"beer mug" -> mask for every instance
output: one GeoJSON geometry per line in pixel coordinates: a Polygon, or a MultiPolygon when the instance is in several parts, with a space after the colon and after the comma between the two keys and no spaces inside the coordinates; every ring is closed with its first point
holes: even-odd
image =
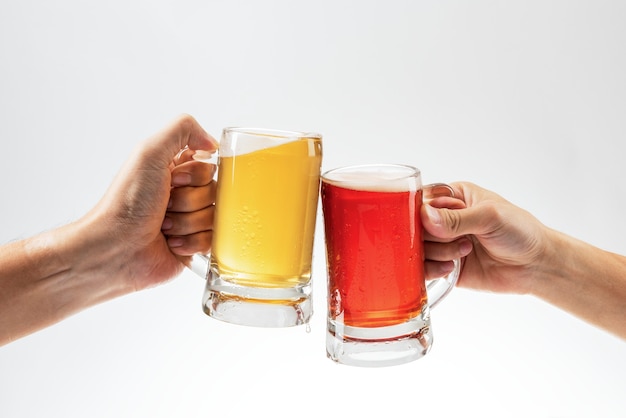
{"type": "Polygon", "coordinates": [[[328,171],[322,175],[321,194],[324,223],[328,280],[328,308],[326,346],[327,355],[331,360],[343,364],[369,367],[398,365],[421,358],[431,349],[433,336],[429,311],[446,296],[454,286],[460,273],[460,260],[455,260],[453,273],[425,284],[423,234],[420,212],[425,191],[432,197],[439,194],[452,196],[452,189],[444,183],[423,187],[419,170],[411,166],[387,164],[344,167],[328,171]]]}
{"type": "MultiPolygon", "coordinates": [[[[226,128],[222,134],[217,155],[217,182],[211,254],[194,257],[192,270],[207,277],[202,305],[205,313],[214,318],[234,324],[264,327],[286,327],[308,323],[313,312],[311,275],[312,257],[319,190],[322,153],[322,138],[320,134],[266,129],[226,128]]],[[[203,156],[201,152],[196,159],[202,160],[203,156]]]]}

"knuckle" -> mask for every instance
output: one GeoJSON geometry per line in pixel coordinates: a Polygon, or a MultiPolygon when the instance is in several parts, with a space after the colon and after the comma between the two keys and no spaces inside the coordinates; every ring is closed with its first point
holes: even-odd
{"type": "Polygon", "coordinates": [[[445,224],[448,225],[448,228],[451,233],[456,236],[462,228],[462,218],[454,211],[450,210],[446,210],[443,215],[445,218],[445,224]]]}

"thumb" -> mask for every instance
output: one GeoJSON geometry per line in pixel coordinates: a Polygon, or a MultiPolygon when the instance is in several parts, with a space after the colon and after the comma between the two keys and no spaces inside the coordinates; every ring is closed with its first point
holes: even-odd
{"type": "Polygon", "coordinates": [[[187,147],[193,150],[200,150],[212,152],[218,148],[218,144],[217,140],[207,133],[191,115],[183,114],[176,119],[168,126],[158,133],[149,138],[146,145],[146,151],[150,157],[161,160],[166,167],[178,153],[183,149],[187,147]]]}
{"type": "Polygon", "coordinates": [[[423,226],[426,231],[437,238],[446,239],[454,239],[466,235],[480,235],[488,233],[492,227],[489,216],[485,216],[484,208],[476,207],[472,207],[461,209],[455,209],[437,208],[425,203],[424,206],[423,226]]]}

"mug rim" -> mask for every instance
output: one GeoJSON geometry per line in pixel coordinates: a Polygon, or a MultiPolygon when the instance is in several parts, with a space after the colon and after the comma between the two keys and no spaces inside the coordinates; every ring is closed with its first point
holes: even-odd
{"type": "Polygon", "coordinates": [[[310,132],[291,130],[276,129],[272,128],[237,126],[223,127],[223,133],[231,132],[234,133],[262,136],[284,139],[302,138],[321,139],[322,135],[316,132],[310,132]]]}
{"type": "Polygon", "coordinates": [[[372,179],[367,177],[361,178],[357,178],[346,180],[332,178],[332,175],[339,172],[349,173],[350,172],[361,172],[374,173],[377,171],[369,170],[375,168],[381,169],[388,168],[394,168],[403,170],[402,174],[392,178],[384,179],[377,179],[382,183],[392,182],[405,180],[411,178],[419,178],[421,174],[420,170],[416,167],[408,164],[396,163],[372,163],[368,164],[364,164],[348,165],[334,168],[326,171],[321,175],[321,179],[326,182],[338,184],[351,183],[363,184],[364,183],[371,183],[372,179]]]}

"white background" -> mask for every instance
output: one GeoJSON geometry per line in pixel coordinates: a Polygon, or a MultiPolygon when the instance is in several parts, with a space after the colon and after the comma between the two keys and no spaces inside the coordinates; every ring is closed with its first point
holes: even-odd
{"type": "MultiPolygon", "coordinates": [[[[610,251],[626,254],[623,144],[626,133],[626,4],[619,1],[328,1],[87,1],[1,0],[0,5],[0,243],[26,237],[78,218],[96,203],[136,143],[160,129],[180,113],[190,113],[217,138],[224,126],[239,125],[318,131],[324,135],[324,169],[360,162],[399,162],[420,166],[425,182],[469,180],[493,190],[532,212],[544,223],[610,251]]],[[[433,311],[435,343],[428,357],[407,365],[380,369],[342,367],[326,359],[324,350],[325,276],[323,237],[318,233],[314,255],[315,313],[309,334],[304,328],[256,329],[221,323],[205,316],[200,309],[203,280],[187,271],[171,283],[94,307],[63,322],[0,349],[0,417],[136,417],[325,416],[617,417],[626,415],[626,345],[622,341],[530,296],[497,295],[457,289],[433,311]]]]}

